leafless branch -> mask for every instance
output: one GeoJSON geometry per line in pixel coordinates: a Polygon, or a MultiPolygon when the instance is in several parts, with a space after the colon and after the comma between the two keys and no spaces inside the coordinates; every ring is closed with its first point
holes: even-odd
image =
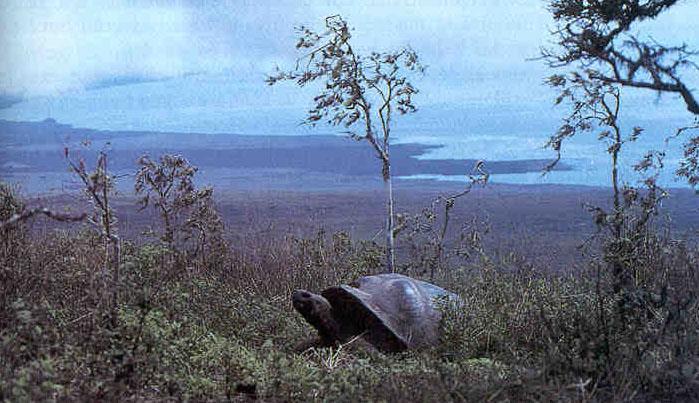
{"type": "Polygon", "coordinates": [[[28,209],[20,213],[16,213],[6,220],[0,223],[0,229],[8,228],[25,221],[37,215],[42,214],[53,220],[61,222],[77,222],[85,220],[88,214],[84,213],[77,215],[73,215],[54,212],[44,207],[39,207],[32,209],[28,209]]]}
{"type": "Polygon", "coordinates": [[[607,83],[671,93],[680,94],[688,111],[699,116],[699,100],[681,76],[686,68],[697,68],[694,59],[698,55],[685,44],[677,46],[664,45],[653,39],[642,40],[628,33],[634,23],[654,18],[676,4],[678,0],[599,0],[587,2],[581,2],[577,0],[551,0],[549,8],[554,18],[559,25],[554,34],[558,39],[558,49],[542,49],[542,57],[553,67],[557,68],[576,64],[584,69],[593,68],[600,71],[599,79],[607,83]]]}

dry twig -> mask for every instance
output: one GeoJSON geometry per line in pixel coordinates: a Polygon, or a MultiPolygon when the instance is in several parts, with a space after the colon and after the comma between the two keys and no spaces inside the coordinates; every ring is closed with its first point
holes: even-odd
{"type": "Polygon", "coordinates": [[[47,208],[42,207],[25,210],[23,212],[14,214],[6,220],[0,223],[0,229],[8,228],[18,224],[27,220],[38,214],[42,214],[54,220],[61,222],[76,222],[83,221],[87,216],[86,212],[79,215],[72,215],[53,212],[47,208]]]}

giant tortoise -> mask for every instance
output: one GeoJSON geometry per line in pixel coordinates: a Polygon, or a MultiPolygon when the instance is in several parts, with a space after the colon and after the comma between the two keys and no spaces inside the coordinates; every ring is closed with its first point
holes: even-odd
{"type": "Polygon", "coordinates": [[[461,304],[461,300],[457,295],[430,283],[399,274],[380,274],[360,278],[350,285],[333,286],[322,291],[320,295],[304,290],[297,290],[292,293],[292,303],[295,308],[318,332],[324,345],[333,345],[346,342],[359,335],[380,350],[387,352],[396,352],[436,344],[439,338],[439,326],[444,304],[461,304]]]}

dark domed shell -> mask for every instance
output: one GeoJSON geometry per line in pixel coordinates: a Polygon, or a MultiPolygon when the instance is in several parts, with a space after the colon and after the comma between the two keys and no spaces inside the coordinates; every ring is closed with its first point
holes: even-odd
{"type": "Polygon", "coordinates": [[[458,302],[458,296],[432,284],[398,274],[382,274],[360,278],[350,286],[344,285],[329,288],[322,292],[322,296],[328,300],[333,308],[334,316],[348,334],[363,334],[365,339],[383,351],[401,351],[411,348],[434,344],[438,339],[439,322],[441,318],[441,313],[438,308],[438,301],[444,299],[458,302]]]}

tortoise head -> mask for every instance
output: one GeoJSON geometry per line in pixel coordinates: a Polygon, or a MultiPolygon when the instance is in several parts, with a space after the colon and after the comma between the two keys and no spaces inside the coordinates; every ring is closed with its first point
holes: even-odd
{"type": "Polygon", "coordinates": [[[320,336],[324,343],[329,344],[333,344],[337,342],[339,338],[339,325],[334,318],[332,312],[332,307],[328,300],[322,296],[305,290],[295,290],[291,296],[292,302],[294,307],[312,326],[318,330],[320,336]]]}

